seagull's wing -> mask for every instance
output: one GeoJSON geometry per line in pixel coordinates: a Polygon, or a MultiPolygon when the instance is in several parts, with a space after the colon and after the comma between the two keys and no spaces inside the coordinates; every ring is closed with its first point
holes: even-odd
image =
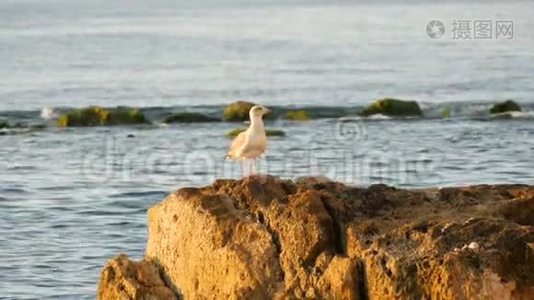
{"type": "Polygon", "coordinates": [[[239,155],[242,150],[246,145],[247,139],[247,131],[244,131],[237,135],[237,136],[232,142],[230,146],[229,150],[227,154],[226,159],[240,159],[239,155]]]}

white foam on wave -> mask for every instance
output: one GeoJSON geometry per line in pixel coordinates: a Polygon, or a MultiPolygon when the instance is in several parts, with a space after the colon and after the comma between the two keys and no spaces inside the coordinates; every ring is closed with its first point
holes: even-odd
{"type": "Polygon", "coordinates": [[[373,114],[375,115],[371,115],[366,118],[374,120],[379,120],[392,119],[392,117],[386,115],[380,114],[373,114]]]}
{"type": "Polygon", "coordinates": [[[48,120],[49,119],[53,119],[58,117],[58,114],[53,108],[49,107],[43,107],[41,111],[41,115],[40,115],[42,119],[48,120]]]}
{"type": "Polygon", "coordinates": [[[523,119],[533,119],[534,117],[534,111],[512,111],[510,112],[506,112],[492,115],[492,118],[504,118],[523,119]]]}
{"type": "Polygon", "coordinates": [[[534,118],[534,111],[519,111],[515,112],[510,112],[510,115],[514,118],[534,118]]]}

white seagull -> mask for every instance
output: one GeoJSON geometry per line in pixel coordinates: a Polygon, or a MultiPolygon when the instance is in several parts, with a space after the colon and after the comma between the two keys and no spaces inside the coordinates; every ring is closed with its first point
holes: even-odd
{"type": "MultiPolygon", "coordinates": [[[[250,120],[250,125],[248,129],[240,133],[232,142],[225,158],[228,160],[242,160],[245,162],[252,161],[252,173],[255,173],[255,160],[263,154],[267,147],[267,140],[262,117],[272,111],[261,105],[256,105],[251,108],[249,112],[250,120]]],[[[248,175],[245,171],[245,163],[243,166],[243,171],[244,175],[248,175]]]]}

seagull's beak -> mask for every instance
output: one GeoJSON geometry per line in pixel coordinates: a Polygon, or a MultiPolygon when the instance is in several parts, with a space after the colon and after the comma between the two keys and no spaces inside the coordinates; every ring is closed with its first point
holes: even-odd
{"type": "Polygon", "coordinates": [[[271,109],[265,108],[265,114],[264,112],[265,115],[270,113],[273,111],[271,109]]]}

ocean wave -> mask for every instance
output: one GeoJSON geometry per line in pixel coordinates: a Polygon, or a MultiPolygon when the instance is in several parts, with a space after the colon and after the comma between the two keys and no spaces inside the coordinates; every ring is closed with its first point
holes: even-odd
{"type": "Polygon", "coordinates": [[[514,111],[512,112],[508,112],[491,115],[491,118],[496,119],[534,119],[534,111],[514,111]]]}
{"type": "Polygon", "coordinates": [[[376,115],[372,115],[368,117],[367,118],[367,119],[376,120],[385,120],[392,119],[392,117],[390,116],[385,115],[381,114],[374,114],[376,115]]]}
{"type": "Polygon", "coordinates": [[[40,115],[42,119],[47,120],[54,119],[58,117],[59,117],[59,115],[53,108],[49,107],[44,107],[43,109],[42,107],[41,113],[40,115]]]}

